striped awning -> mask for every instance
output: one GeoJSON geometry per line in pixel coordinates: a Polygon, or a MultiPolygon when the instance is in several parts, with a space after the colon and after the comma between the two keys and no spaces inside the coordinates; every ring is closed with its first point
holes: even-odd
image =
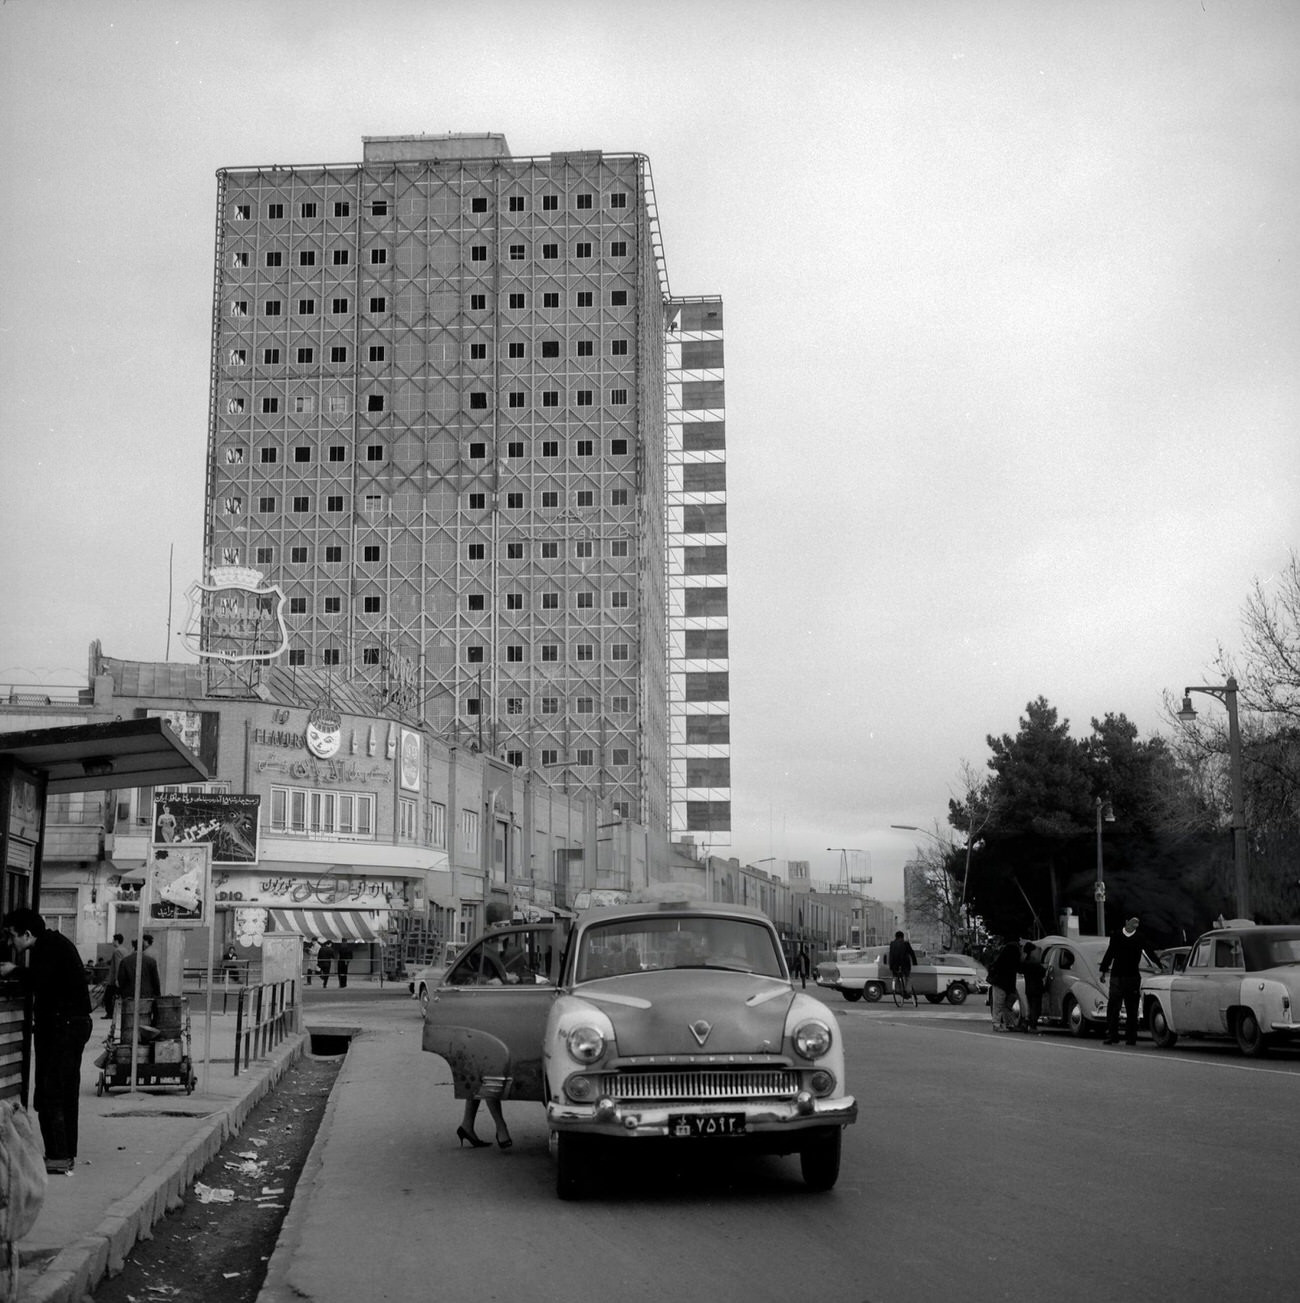
{"type": "Polygon", "coordinates": [[[389,910],[351,910],[323,909],[313,910],[272,908],[270,912],[270,930],[295,932],[305,937],[321,940],[350,941],[365,943],[383,942],[388,928],[389,910]]]}

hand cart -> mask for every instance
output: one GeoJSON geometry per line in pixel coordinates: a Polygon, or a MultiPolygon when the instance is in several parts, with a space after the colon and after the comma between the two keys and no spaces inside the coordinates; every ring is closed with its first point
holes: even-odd
{"type": "MultiPolygon", "coordinates": [[[[139,1024],[136,1048],[135,1083],[141,1087],[181,1087],[190,1095],[198,1082],[193,1067],[190,1018],[187,999],[183,997],[164,997],[149,1003],[157,1006],[154,1025],[139,1024]]],[[[119,1033],[117,1020],[110,1026],[105,1042],[96,1092],[101,1096],[111,1089],[131,1087],[131,1020],[123,1009],[124,1028],[119,1033]]]]}

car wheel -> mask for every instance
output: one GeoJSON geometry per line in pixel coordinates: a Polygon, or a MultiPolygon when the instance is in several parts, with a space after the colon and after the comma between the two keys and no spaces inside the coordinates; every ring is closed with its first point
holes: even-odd
{"type": "Polygon", "coordinates": [[[850,1002],[858,1002],[862,997],[862,991],[855,989],[843,989],[842,993],[845,999],[850,1002]]]}
{"type": "Polygon", "coordinates": [[[864,986],[863,994],[866,1000],[873,1003],[881,1000],[885,991],[884,985],[879,982],[869,982],[864,986]]]}
{"type": "Polygon", "coordinates": [[[1249,1057],[1258,1057],[1267,1052],[1268,1042],[1254,1013],[1248,1009],[1243,1009],[1238,1013],[1234,1026],[1236,1040],[1241,1053],[1249,1057]]]}
{"type": "Polygon", "coordinates": [[[1154,1000],[1148,1005],[1147,1019],[1150,1032],[1154,1045],[1158,1048],[1172,1048],[1178,1039],[1177,1035],[1169,1026],[1164,1010],[1158,1001],[1154,1000]]]}
{"type": "Polygon", "coordinates": [[[964,1003],[968,997],[969,993],[968,988],[962,983],[958,982],[951,985],[946,992],[946,997],[949,1002],[954,1005],[959,1005],[964,1003]]]}
{"type": "Polygon", "coordinates": [[[425,983],[421,983],[418,992],[418,999],[421,1010],[422,1016],[427,1016],[430,999],[428,988],[425,983]]]}
{"type": "Polygon", "coordinates": [[[841,1162],[842,1129],[837,1126],[826,1132],[816,1134],[805,1142],[800,1150],[801,1173],[805,1184],[810,1190],[827,1192],[837,1183],[841,1162]]]}
{"type": "Polygon", "coordinates": [[[944,996],[937,994],[926,994],[924,997],[928,1003],[934,1004],[938,1004],[942,1002],[944,996]]]}
{"type": "Polygon", "coordinates": [[[589,1178],[588,1166],[589,1148],[589,1137],[579,1136],[572,1133],[560,1131],[555,1133],[556,1192],[559,1199],[569,1201],[580,1199],[586,1191],[589,1178]]]}
{"type": "Polygon", "coordinates": [[[1090,1023],[1084,1016],[1078,1003],[1072,997],[1067,997],[1062,1012],[1063,1020],[1071,1035],[1080,1038],[1085,1038],[1090,1035],[1092,1028],[1090,1023]]]}

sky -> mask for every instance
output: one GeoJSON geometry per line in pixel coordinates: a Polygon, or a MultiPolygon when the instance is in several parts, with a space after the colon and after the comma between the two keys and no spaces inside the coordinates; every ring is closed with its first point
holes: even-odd
{"type": "Polygon", "coordinates": [[[1080,737],[1106,712],[1126,713],[1144,735],[1166,730],[1163,695],[1213,679],[1215,650],[1239,645],[1241,609],[1256,578],[1268,588],[1300,535],[1300,222],[1300,6],[1289,0],[706,0],[610,4],[437,0],[9,0],[0,7],[0,683],[84,684],[90,640],[117,658],[178,661],[185,588],[200,577],[217,168],[360,161],[363,135],[500,132],[519,156],[585,147],[650,156],[672,293],[724,297],[726,325],[733,837],[711,849],[753,863],[810,860],[815,880],[871,876],[873,895],[901,899],[901,867],[925,838],[890,825],[940,830],[965,765],[984,771],[990,734],[1015,733],[1027,702],[1044,695],[1080,737]]]}

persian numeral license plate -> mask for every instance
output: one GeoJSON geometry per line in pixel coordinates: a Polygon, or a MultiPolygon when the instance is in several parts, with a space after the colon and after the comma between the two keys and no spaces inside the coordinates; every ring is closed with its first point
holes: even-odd
{"type": "Polygon", "coordinates": [[[745,1116],[740,1113],[721,1113],[717,1114],[670,1114],[668,1118],[668,1129],[670,1137],[685,1138],[737,1136],[746,1134],[745,1116]]]}

